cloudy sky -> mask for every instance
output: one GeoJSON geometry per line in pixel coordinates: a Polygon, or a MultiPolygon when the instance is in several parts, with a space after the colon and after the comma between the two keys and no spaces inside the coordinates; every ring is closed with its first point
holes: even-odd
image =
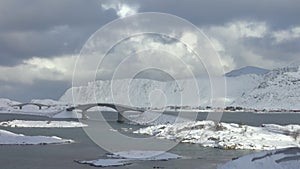
{"type": "MultiPolygon", "coordinates": [[[[219,0],[215,1],[189,0],[180,1],[168,0],[134,0],[122,1],[112,0],[106,1],[100,0],[0,0],[0,97],[8,98],[23,101],[28,101],[34,98],[47,98],[58,99],[67,88],[71,87],[73,70],[76,58],[86,42],[96,31],[105,25],[117,19],[145,12],[158,12],[171,14],[187,20],[200,29],[211,41],[220,57],[224,71],[228,71],[248,65],[262,67],[270,69],[287,65],[300,60],[300,2],[296,0],[246,0],[229,0],[225,1],[219,0]]],[[[142,46],[146,43],[158,48],[162,46],[167,50],[181,50],[175,52],[185,56],[189,53],[183,53],[183,48],[178,42],[168,38],[153,36],[143,36],[129,39],[131,45],[142,46]]],[[[111,53],[107,63],[103,63],[99,69],[101,79],[107,79],[112,73],[115,65],[120,62],[117,57],[124,54],[124,50],[129,48],[124,44],[114,48],[111,53]]],[[[146,61],[134,60],[128,68],[143,67],[146,61]]],[[[160,63],[166,67],[175,65],[173,61],[160,59],[160,63]]],[[[191,61],[186,66],[193,68],[198,66],[191,61]]],[[[148,52],[149,57],[157,55],[157,53],[148,52]]],[[[181,77],[186,76],[178,71],[176,76],[181,77]]],[[[184,39],[190,35],[186,33],[179,39],[184,39]]],[[[126,78],[124,71],[119,78],[126,78]]],[[[141,57],[147,55],[143,53],[135,57],[141,57]]],[[[172,69],[178,70],[183,69],[179,66],[172,69]]],[[[195,69],[196,72],[201,70],[195,69]]]]}

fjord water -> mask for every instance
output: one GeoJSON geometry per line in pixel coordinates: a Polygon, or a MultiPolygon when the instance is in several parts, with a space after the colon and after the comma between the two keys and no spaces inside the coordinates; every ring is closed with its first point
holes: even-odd
{"type": "MultiPolygon", "coordinates": [[[[57,169],[62,168],[79,169],[96,168],[91,166],[76,163],[74,160],[91,160],[103,157],[107,152],[93,142],[81,128],[54,128],[50,129],[44,128],[8,128],[0,127],[0,129],[8,130],[17,133],[21,133],[27,135],[35,135],[58,136],[63,138],[75,140],[75,143],[71,144],[49,145],[30,145],[26,146],[12,145],[4,145],[0,146],[0,162],[1,166],[5,166],[5,169],[13,169],[17,168],[32,169],[57,169]]],[[[127,166],[116,167],[121,169],[128,168],[138,169],[139,168],[152,169],[156,167],[160,167],[166,169],[172,169],[176,168],[185,169],[214,169],[233,158],[254,152],[247,150],[225,150],[210,148],[204,148],[198,145],[192,144],[178,144],[177,146],[170,150],[170,152],[183,156],[185,158],[182,159],[166,161],[150,161],[140,162],[127,166]]],[[[300,124],[300,114],[257,114],[242,112],[235,113],[224,113],[222,121],[227,122],[243,123],[249,125],[253,125],[258,126],[264,123],[290,124],[300,124]]],[[[138,135],[132,134],[129,132],[125,132],[121,129],[128,128],[132,128],[133,131],[143,126],[116,123],[117,115],[115,112],[104,112],[103,114],[113,128],[131,137],[141,137],[138,135]]],[[[4,121],[16,119],[27,120],[49,120],[48,118],[42,117],[22,115],[0,114],[0,121],[4,121]]],[[[199,113],[197,119],[202,120],[206,118],[207,113],[199,113]]],[[[99,123],[99,127],[104,122],[98,121],[93,122],[94,123],[99,123]]],[[[171,114],[175,115],[176,113],[167,112],[166,114],[171,114]]],[[[112,140],[113,142],[117,140],[112,140]]]]}

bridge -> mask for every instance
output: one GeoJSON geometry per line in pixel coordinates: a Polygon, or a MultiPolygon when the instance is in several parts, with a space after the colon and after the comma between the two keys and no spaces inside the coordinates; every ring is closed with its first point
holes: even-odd
{"type": "Polygon", "coordinates": [[[92,103],[90,104],[84,104],[71,107],[70,107],[66,109],[67,111],[80,110],[82,111],[82,118],[87,118],[87,112],[90,108],[97,107],[106,107],[111,108],[117,111],[118,113],[118,118],[117,122],[124,122],[124,116],[121,114],[127,111],[133,111],[144,112],[145,110],[145,109],[134,107],[123,105],[118,104],[104,103],[92,103]]]}
{"type": "Polygon", "coordinates": [[[40,110],[43,108],[41,107],[46,107],[47,108],[51,107],[51,105],[47,105],[36,103],[24,103],[20,104],[12,105],[14,107],[19,107],[17,108],[22,109],[24,106],[31,105],[37,106],[39,109],[40,110]]]}

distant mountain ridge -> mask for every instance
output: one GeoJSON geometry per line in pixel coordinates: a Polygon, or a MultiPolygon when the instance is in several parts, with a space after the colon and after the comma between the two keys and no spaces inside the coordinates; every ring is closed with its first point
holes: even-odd
{"type": "Polygon", "coordinates": [[[266,74],[270,72],[270,70],[257,67],[251,66],[247,66],[242,68],[234,70],[233,70],[225,74],[226,77],[235,77],[248,74],[252,74],[261,75],[266,74]]]}
{"type": "MultiPolygon", "coordinates": [[[[176,105],[180,106],[181,105],[194,107],[203,106],[211,106],[211,88],[210,79],[206,78],[199,78],[195,79],[184,79],[176,81],[169,81],[165,82],[147,79],[122,79],[114,80],[113,82],[100,80],[99,81],[91,82],[84,86],[73,87],[67,90],[60,99],[60,101],[67,102],[71,102],[74,100],[78,103],[82,104],[98,101],[96,102],[111,103],[115,103],[129,105],[131,104],[137,107],[160,107],[160,105],[166,101],[166,106],[176,105]],[[149,97],[153,91],[161,90],[165,96],[154,96],[153,102],[150,102],[149,97]],[[198,87],[194,85],[196,80],[198,87]],[[111,88],[113,83],[113,91],[111,88]]],[[[219,100],[225,100],[225,104],[229,105],[246,91],[251,90],[255,87],[262,81],[261,76],[251,74],[235,77],[226,78],[226,84],[227,95],[219,100]]],[[[215,77],[215,80],[220,80],[224,77],[215,77]]]]}
{"type": "MultiPolygon", "coordinates": [[[[160,107],[166,100],[166,105],[179,105],[195,107],[211,105],[211,86],[208,78],[197,78],[198,89],[195,88],[195,79],[182,79],[176,82],[172,81],[159,81],[147,79],[118,79],[113,82],[100,80],[86,84],[88,85],[70,88],[62,95],[59,102],[51,100],[34,100],[30,101],[46,104],[54,104],[73,103],[74,98],[76,98],[76,103],[89,103],[93,102],[114,103],[129,105],[131,104],[138,107],[151,107],[149,106],[160,107]],[[155,90],[164,92],[164,96],[160,95],[155,95],[155,90]],[[151,93],[154,98],[150,103],[151,93]],[[114,90],[110,90],[113,83],[114,90]],[[194,93],[198,90],[199,95],[194,93]]],[[[239,72],[233,76],[226,77],[227,88],[227,94],[225,98],[217,98],[225,100],[226,106],[237,106],[247,108],[273,110],[300,110],[300,65],[290,65],[285,67],[279,68],[267,72],[265,71],[235,71],[239,72]]],[[[0,99],[0,107],[8,107],[19,102],[17,102],[6,99],[0,99]]],[[[250,68],[252,70],[262,70],[254,67],[250,68]]],[[[245,68],[242,70],[249,70],[245,68]]]]}
{"type": "MultiPolygon", "coordinates": [[[[225,99],[226,105],[237,106],[248,108],[260,109],[277,110],[283,109],[290,110],[300,110],[300,73],[299,66],[289,66],[270,70],[249,66],[236,70],[230,72],[226,74],[227,87],[227,95],[225,99]]],[[[115,80],[116,85],[115,98],[120,98],[122,104],[127,104],[128,96],[130,96],[130,100],[135,106],[146,107],[150,106],[149,99],[149,94],[156,89],[162,90],[167,98],[167,105],[181,105],[181,101],[175,99],[183,91],[188,94],[182,98],[182,104],[195,107],[198,106],[209,106],[211,94],[209,80],[207,79],[197,79],[199,86],[200,102],[195,101],[199,98],[191,95],[196,91],[191,85],[193,80],[189,79],[183,79],[179,81],[181,88],[176,87],[175,83],[171,81],[167,82],[163,82],[146,79],[133,79],[129,93],[124,90],[131,79],[115,80]]],[[[101,102],[114,102],[111,96],[110,81],[95,81],[97,82],[92,82],[85,86],[69,88],[60,99],[61,101],[72,102],[73,95],[81,103],[86,103],[94,101],[94,96],[101,102]],[[74,92],[72,97],[72,91],[74,92]]],[[[160,97],[155,100],[159,103],[163,102],[160,97]]]]}

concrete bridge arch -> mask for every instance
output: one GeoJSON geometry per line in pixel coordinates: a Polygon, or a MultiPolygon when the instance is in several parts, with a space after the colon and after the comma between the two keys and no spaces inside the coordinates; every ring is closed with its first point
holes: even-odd
{"type": "Polygon", "coordinates": [[[106,107],[111,108],[117,111],[118,115],[118,119],[117,122],[124,122],[125,119],[123,115],[122,114],[127,111],[133,111],[144,112],[145,110],[141,108],[134,107],[123,105],[118,104],[104,103],[92,103],[88,104],[84,104],[71,107],[70,107],[66,109],[67,111],[80,110],[82,111],[82,116],[83,118],[87,118],[87,114],[86,116],[88,110],[94,107],[106,107]]]}
{"type": "Polygon", "coordinates": [[[51,107],[51,105],[47,105],[36,103],[21,103],[23,104],[19,104],[13,105],[13,107],[17,107],[21,110],[24,106],[31,105],[37,106],[39,109],[40,110],[43,108],[41,107],[46,107],[47,108],[51,107]]]}

